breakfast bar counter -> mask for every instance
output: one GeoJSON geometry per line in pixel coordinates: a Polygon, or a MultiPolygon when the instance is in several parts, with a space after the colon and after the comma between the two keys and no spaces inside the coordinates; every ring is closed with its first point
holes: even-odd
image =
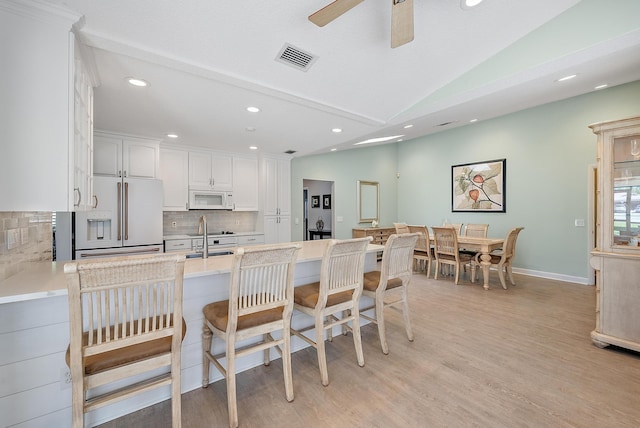
{"type": "MultiPolygon", "coordinates": [[[[27,421],[34,426],[71,426],[71,387],[66,381],[67,368],[64,357],[69,339],[68,310],[66,281],[63,271],[64,263],[39,262],[32,265],[28,270],[0,282],[0,380],[0,413],[3,426],[19,425],[27,421]]],[[[213,301],[225,300],[228,295],[229,277],[233,256],[225,255],[199,259],[188,259],[185,263],[183,302],[183,314],[187,327],[182,349],[182,393],[202,386],[202,354],[201,333],[203,320],[201,307],[213,301]]],[[[168,386],[96,410],[86,415],[91,427],[170,398],[168,386]]],[[[318,281],[323,251],[329,240],[304,241],[296,264],[295,286],[318,281]]],[[[261,352],[237,360],[237,371],[243,371],[262,364],[261,352]]],[[[365,270],[375,269],[377,252],[382,250],[383,246],[370,244],[367,250],[365,270]]],[[[295,310],[292,320],[293,328],[302,328],[309,323],[309,317],[297,316],[295,310]]],[[[296,351],[308,346],[305,341],[292,337],[292,350],[296,351]]],[[[217,370],[210,370],[210,382],[224,379],[217,370]]],[[[219,350],[214,348],[216,352],[224,351],[224,343],[218,342],[219,350]]],[[[274,351],[272,358],[280,358],[274,351]]]]}

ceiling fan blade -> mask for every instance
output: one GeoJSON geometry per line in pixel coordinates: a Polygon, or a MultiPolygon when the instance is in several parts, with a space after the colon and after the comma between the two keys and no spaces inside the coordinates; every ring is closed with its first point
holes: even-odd
{"type": "Polygon", "coordinates": [[[315,24],[322,27],[340,16],[365,0],[336,0],[309,16],[308,19],[315,24]]]}
{"type": "Polygon", "coordinates": [[[413,4],[413,0],[393,0],[392,10],[391,48],[395,48],[412,41],[414,38],[414,27],[413,4]]]}

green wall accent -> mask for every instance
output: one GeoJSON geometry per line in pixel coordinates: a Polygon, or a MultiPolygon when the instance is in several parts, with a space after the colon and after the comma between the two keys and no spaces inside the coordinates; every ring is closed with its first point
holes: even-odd
{"type": "Polygon", "coordinates": [[[583,0],[563,13],[517,41],[500,52],[433,93],[407,111],[423,105],[429,105],[450,97],[479,88],[487,84],[530,69],[597,45],[603,40],[614,39],[638,30],[640,22],[640,0],[583,0]]]}
{"type": "MultiPolygon", "coordinates": [[[[343,216],[343,222],[335,223],[336,238],[350,238],[352,227],[358,227],[355,196],[357,180],[372,180],[381,182],[381,226],[389,226],[396,221],[432,226],[441,224],[444,219],[458,223],[489,223],[489,236],[505,236],[510,227],[525,226],[519,238],[515,267],[565,277],[570,280],[588,282],[588,227],[574,227],[574,219],[588,219],[588,170],[596,161],[596,137],[587,126],[592,123],[640,115],[640,81],[637,81],[473,124],[404,142],[292,159],[292,217],[302,219],[302,179],[335,180],[334,216],[343,216]],[[451,213],[451,165],[459,164],[506,158],[506,213],[451,213]]],[[[292,240],[302,240],[302,224],[296,225],[292,223],[292,240]]]]}

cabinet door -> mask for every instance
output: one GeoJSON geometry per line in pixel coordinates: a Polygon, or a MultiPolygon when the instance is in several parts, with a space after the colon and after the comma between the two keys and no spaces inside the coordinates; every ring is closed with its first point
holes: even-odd
{"type": "Polygon", "coordinates": [[[168,149],[160,149],[160,156],[159,178],[163,181],[163,193],[164,197],[163,208],[164,211],[186,211],[188,199],[188,177],[189,155],[187,151],[168,149]]]}
{"type": "Polygon", "coordinates": [[[266,216],[264,219],[264,238],[266,244],[270,244],[290,242],[291,229],[290,218],[289,216],[266,216]]]}
{"type": "Polygon", "coordinates": [[[211,158],[211,170],[212,186],[214,190],[235,190],[233,186],[233,175],[232,156],[213,154],[211,158]]]}
{"type": "Polygon", "coordinates": [[[263,207],[264,215],[277,215],[278,203],[277,199],[278,195],[277,190],[278,186],[277,177],[277,160],[275,159],[266,158],[262,160],[262,180],[263,192],[262,190],[263,198],[263,207]]]}
{"type": "Polygon", "coordinates": [[[278,201],[279,215],[291,215],[291,183],[290,160],[278,160],[278,177],[277,181],[278,185],[278,201]]]}
{"type": "Polygon", "coordinates": [[[124,176],[134,178],[158,178],[159,143],[152,141],[124,140],[123,144],[122,167],[124,176]]]}
{"type": "Polygon", "coordinates": [[[108,137],[95,134],[94,141],[93,175],[100,176],[121,177],[122,173],[122,140],[118,138],[108,137]]]}
{"type": "Polygon", "coordinates": [[[258,211],[258,164],[257,159],[233,157],[233,183],[234,211],[258,211]]]}
{"type": "Polygon", "coordinates": [[[211,156],[209,153],[195,152],[189,152],[188,159],[189,157],[189,188],[200,190],[210,190],[212,186],[212,175],[211,166],[212,168],[211,156]]]}

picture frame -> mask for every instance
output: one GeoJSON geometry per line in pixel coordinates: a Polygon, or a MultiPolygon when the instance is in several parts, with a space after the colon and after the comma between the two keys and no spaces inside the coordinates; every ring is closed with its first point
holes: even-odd
{"type": "Polygon", "coordinates": [[[312,196],[311,197],[311,208],[320,208],[320,195],[314,195],[312,196]]]}
{"type": "Polygon", "coordinates": [[[322,200],[323,205],[322,208],[325,209],[331,209],[331,194],[324,194],[322,200]]]}
{"type": "Polygon", "coordinates": [[[451,190],[452,212],[506,212],[506,158],[487,161],[455,165],[451,167],[452,186],[451,190]]]}

